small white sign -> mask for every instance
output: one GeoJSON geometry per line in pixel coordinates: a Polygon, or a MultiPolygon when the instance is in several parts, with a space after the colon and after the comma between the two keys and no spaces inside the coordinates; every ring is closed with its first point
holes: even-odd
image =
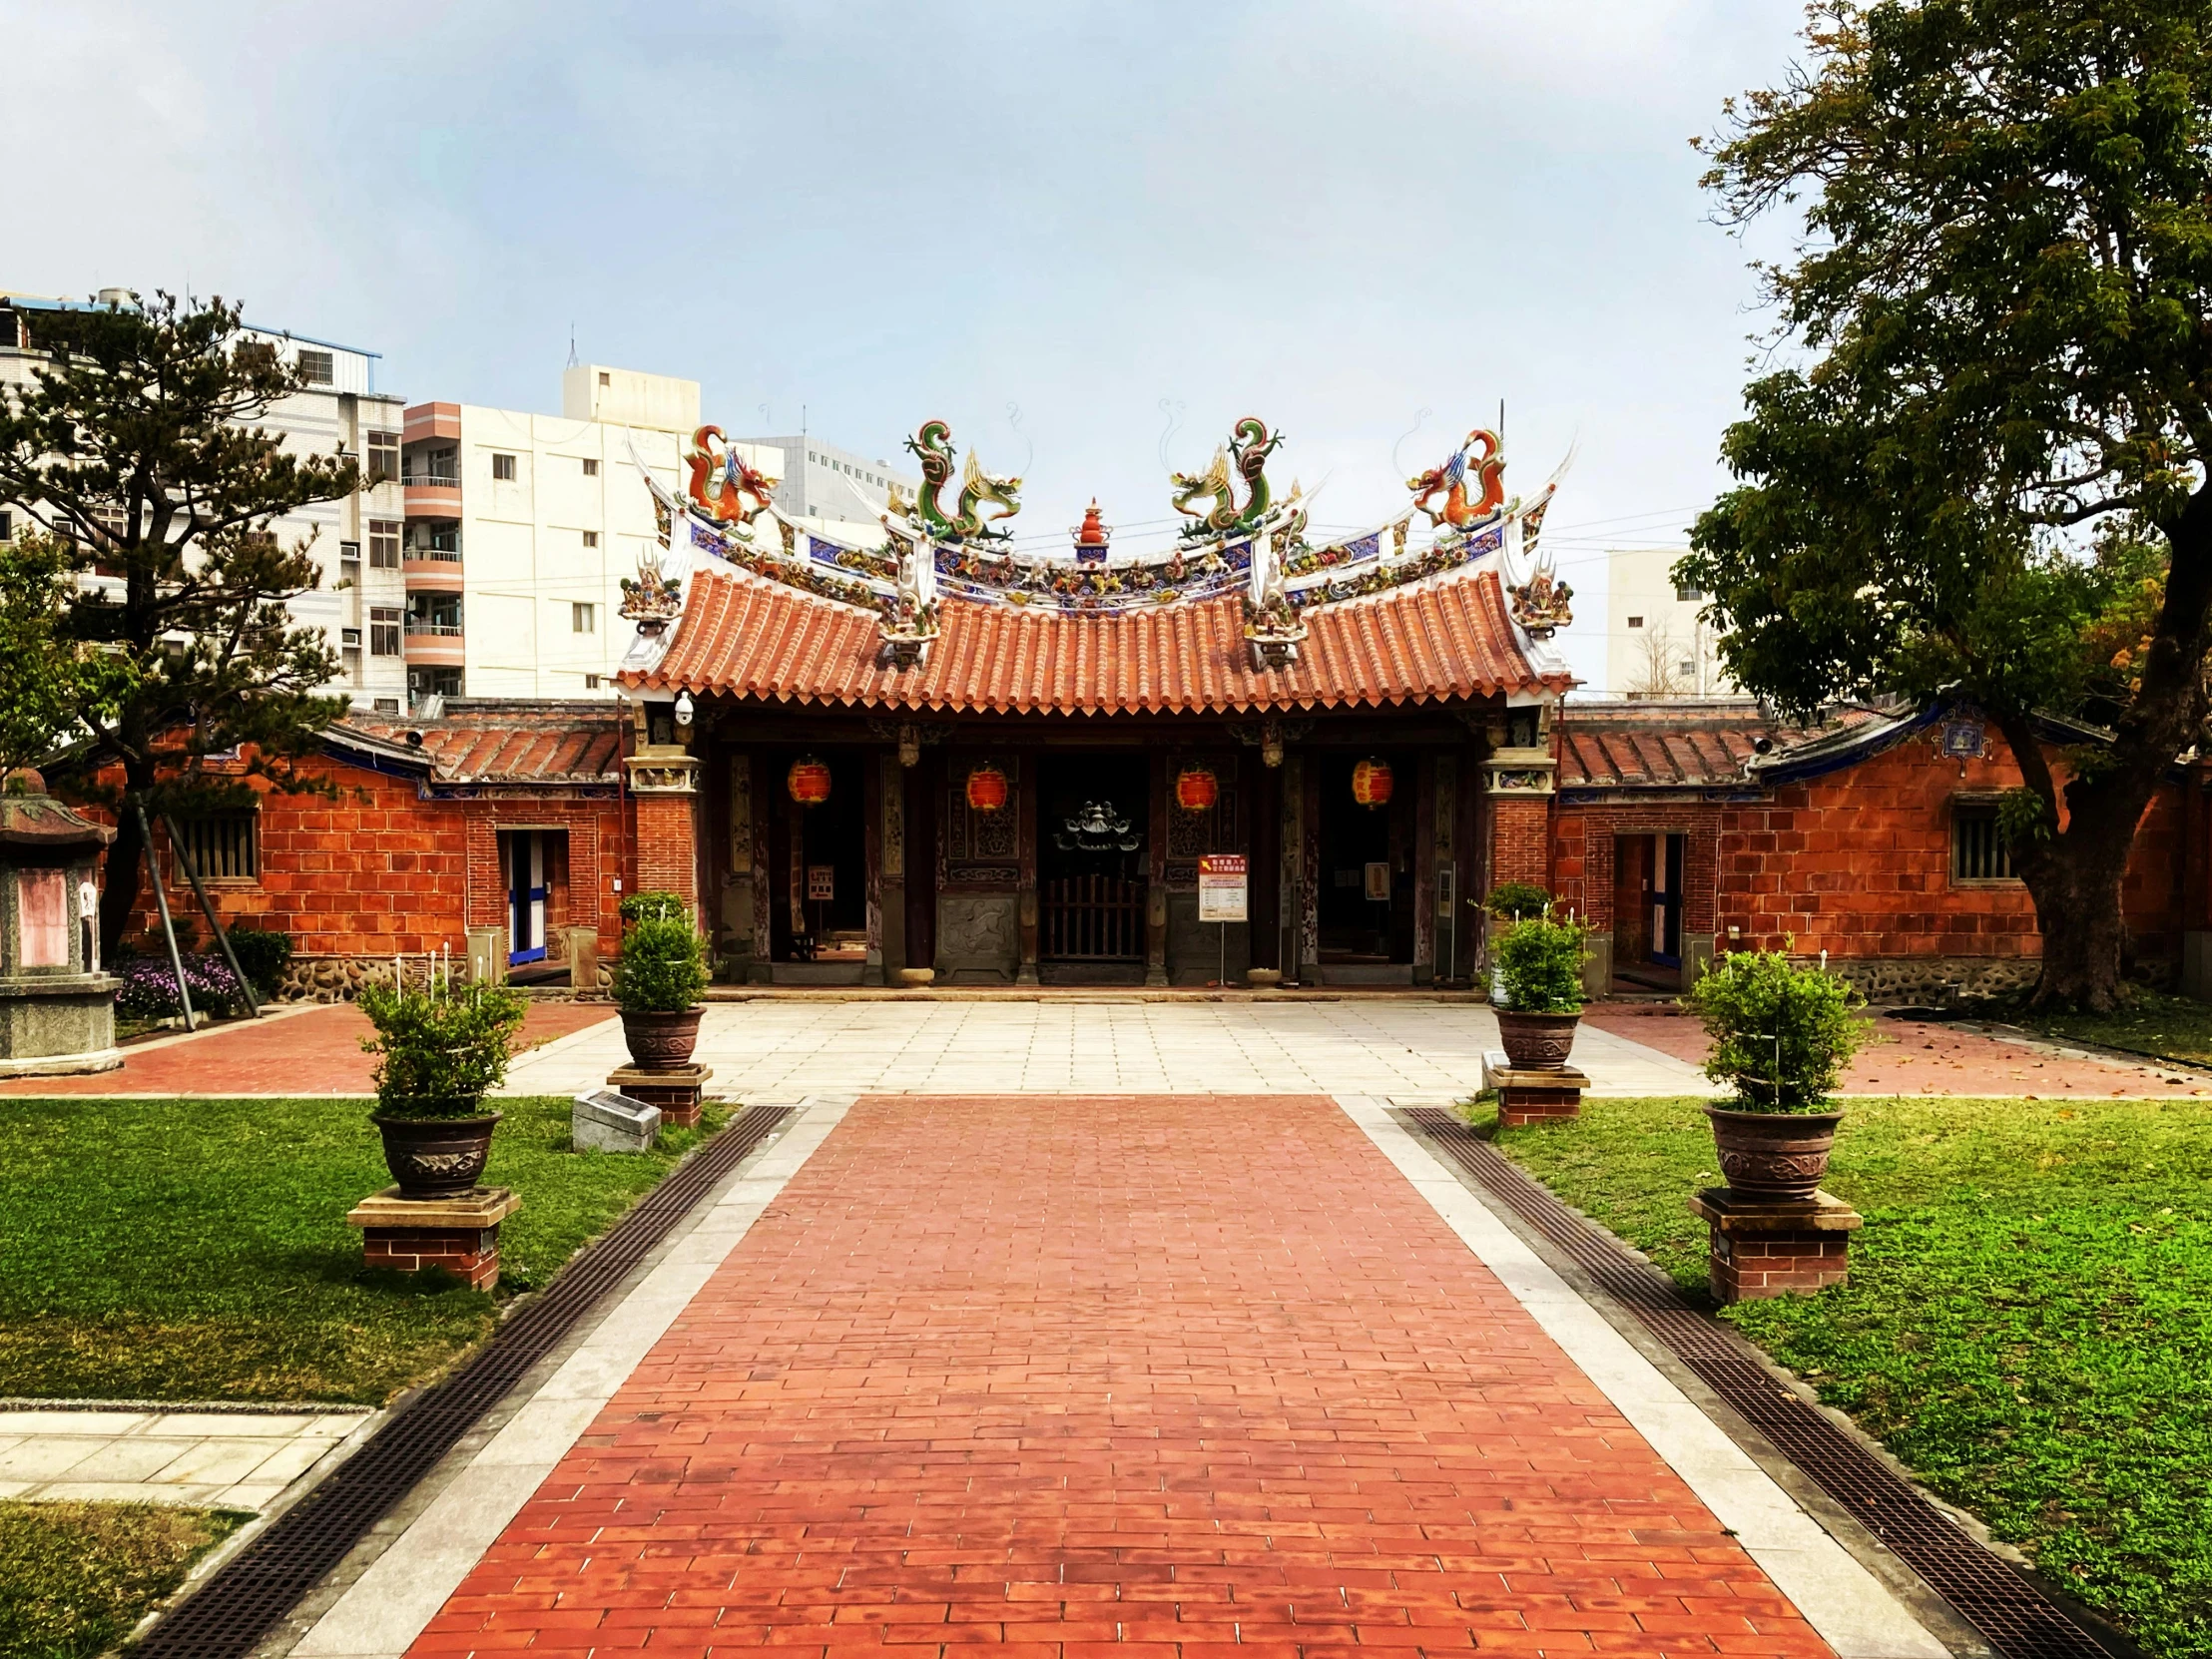
{"type": "Polygon", "coordinates": [[[834,866],[827,864],[809,864],[807,868],[807,896],[810,901],[831,901],[834,897],[834,866]]]}
{"type": "Polygon", "coordinates": [[[1247,858],[1238,854],[1213,854],[1200,857],[1198,878],[1199,918],[1202,922],[1242,922],[1247,920],[1247,858]]]}
{"type": "Polygon", "coordinates": [[[1365,864],[1365,896],[1371,901],[1388,901],[1391,896],[1390,869],[1387,861],[1370,861],[1365,864]]]}

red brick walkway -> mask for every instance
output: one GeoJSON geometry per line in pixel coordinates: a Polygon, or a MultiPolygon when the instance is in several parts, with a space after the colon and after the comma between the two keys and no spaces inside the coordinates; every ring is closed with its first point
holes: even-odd
{"type": "Polygon", "coordinates": [[[1319,1098],[964,1099],[864,1098],[790,1185],[416,1641],[413,1655],[642,1649],[646,1657],[887,1648],[901,1656],[970,1647],[1068,1659],[1290,1659],[1378,1648],[1455,1652],[1822,1655],[1829,1651],[1715,1520],[1343,1114],[1319,1098]]]}
{"type": "MultiPolygon", "coordinates": [[[[37,1097],[146,1095],[215,1098],[264,1095],[316,1096],[373,1093],[373,1058],[360,1050],[359,1040],[371,1030],[366,1017],[351,1004],[338,1003],[252,1020],[229,1021],[176,1040],[159,1039],[125,1047],[126,1064],[120,1069],[74,1077],[30,1078],[0,1082],[0,1094],[37,1097]]],[[[532,1048],[614,1015],[612,1004],[533,1000],[528,1008],[521,1045],[532,1048]]]]}

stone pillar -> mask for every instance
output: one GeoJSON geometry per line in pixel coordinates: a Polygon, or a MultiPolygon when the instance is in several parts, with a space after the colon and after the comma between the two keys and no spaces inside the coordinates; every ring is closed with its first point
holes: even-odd
{"type": "Polygon", "coordinates": [[[1038,767],[1034,753],[1017,757],[1017,805],[1016,843],[1018,872],[1017,885],[1017,924],[1019,959],[1015,983],[1030,986],[1038,984],[1039,929],[1038,852],[1038,767]]]}
{"type": "Polygon", "coordinates": [[[882,972],[885,979],[894,979],[899,970],[913,964],[907,957],[905,834],[905,809],[906,771],[895,753],[885,754],[880,760],[879,902],[882,972]]]}
{"type": "Polygon", "coordinates": [[[699,915],[698,759],[674,747],[650,746],[627,759],[635,820],[633,890],[659,890],[677,893],[699,915]]]}
{"type": "Polygon", "coordinates": [[[1242,769],[1250,783],[1248,794],[1250,862],[1248,884],[1249,928],[1251,943],[1251,965],[1257,969],[1280,971],[1284,966],[1282,919],[1282,767],[1254,763],[1250,751],[1245,752],[1242,769]]]}
{"type": "Polygon", "coordinates": [[[1418,986],[1432,983],[1436,975],[1434,903],[1437,861],[1435,845],[1436,792],[1436,765],[1432,755],[1420,754],[1415,761],[1412,862],[1414,876],[1411,981],[1418,986]]]}
{"type": "Polygon", "coordinates": [[[864,953],[861,984],[880,987],[885,981],[883,938],[882,825],[885,795],[881,765],[871,765],[863,755],[861,766],[863,830],[863,907],[864,953]]]}
{"type": "Polygon", "coordinates": [[[727,755],[728,836],[728,883],[723,897],[722,918],[740,978],[751,978],[755,963],[767,959],[766,939],[758,932],[755,786],[753,759],[749,753],[739,752],[727,755]]]}
{"type": "Polygon", "coordinates": [[[1285,781],[1288,800],[1286,838],[1290,839],[1290,827],[1295,825],[1297,848],[1295,875],[1294,937],[1299,980],[1308,985],[1320,984],[1318,905],[1320,870],[1319,823],[1320,815],[1320,766],[1305,756],[1287,764],[1296,774],[1285,781]]]}
{"type": "Polygon", "coordinates": [[[1166,872],[1170,781],[1165,750],[1156,748],[1151,752],[1149,774],[1149,819],[1147,830],[1146,986],[1163,987],[1170,983],[1167,967],[1168,898],[1166,872]]]}

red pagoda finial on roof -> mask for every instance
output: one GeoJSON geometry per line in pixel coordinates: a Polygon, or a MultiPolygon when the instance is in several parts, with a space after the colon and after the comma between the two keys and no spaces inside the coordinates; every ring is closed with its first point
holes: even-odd
{"type": "Polygon", "coordinates": [[[1082,524],[1071,531],[1078,560],[1085,562],[1104,561],[1113,530],[1103,522],[1100,508],[1094,496],[1085,512],[1082,524]]]}

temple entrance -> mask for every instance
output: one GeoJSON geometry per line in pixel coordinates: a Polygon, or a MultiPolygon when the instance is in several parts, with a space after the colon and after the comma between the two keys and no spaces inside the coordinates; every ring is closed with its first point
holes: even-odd
{"type": "Polygon", "coordinates": [[[1413,950],[1414,871],[1411,854],[1415,768],[1410,756],[1346,754],[1320,757],[1318,942],[1325,982],[1409,982],[1413,950]],[[1391,785],[1387,804],[1365,806],[1355,796],[1354,773],[1361,760],[1382,760],[1390,767],[1391,785]]]}
{"type": "Polygon", "coordinates": [[[861,758],[852,752],[824,750],[803,757],[829,767],[828,797],[809,807],[792,799],[789,782],[791,767],[803,758],[795,753],[777,758],[769,768],[769,781],[777,793],[770,813],[773,958],[776,962],[833,964],[839,978],[858,982],[867,951],[867,912],[864,794],[861,758]]]}
{"type": "Polygon", "coordinates": [[[1049,982],[1142,983],[1145,963],[1149,812],[1148,759],[1139,754],[1047,755],[1039,759],[1038,792],[1039,977],[1049,982]]]}

